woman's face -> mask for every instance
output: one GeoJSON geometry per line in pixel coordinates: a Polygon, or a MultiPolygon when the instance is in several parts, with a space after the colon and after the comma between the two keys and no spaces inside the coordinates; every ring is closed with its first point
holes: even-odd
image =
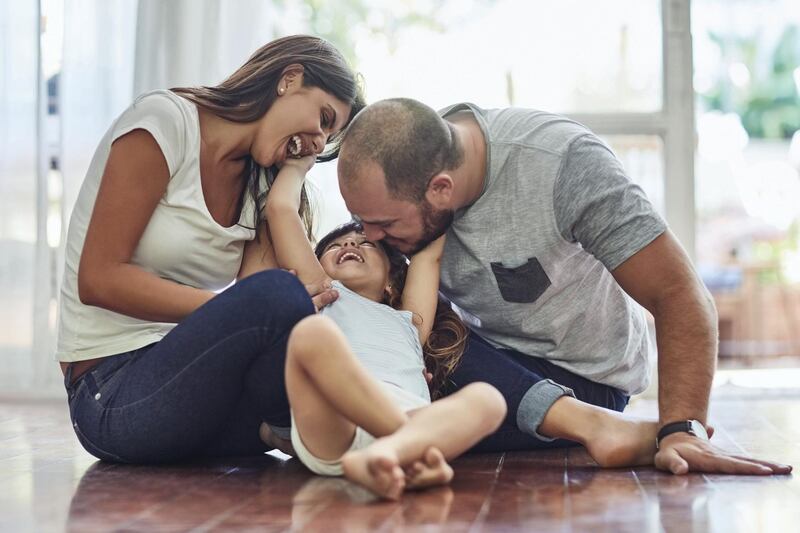
{"type": "Polygon", "coordinates": [[[327,274],[333,279],[339,280],[350,289],[363,295],[380,301],[389,281],[389,260],[382,248],[373,242],[367,240],[365,234],[353,231],[333,240],[323,251],[320,257],[320,263],[327,274]],[[368,291],[369,295],[363,293],[362,289],[368,291]]]}
{"type": "Polygon", "coordinates": [[[350,115],[351,107],[334,96],[317,87],[302,87],[303,76],[302,72],[289,71],[279,81],[277,98],[264,116],[260,119],[256,137],[251,148],[251,154],[258,163],[265,168],[274,165],[281,166],[287,157],[301,157],[309,155],[317,155],[323,151],[330,136],[340,131],[345,125],[350,115]]]}

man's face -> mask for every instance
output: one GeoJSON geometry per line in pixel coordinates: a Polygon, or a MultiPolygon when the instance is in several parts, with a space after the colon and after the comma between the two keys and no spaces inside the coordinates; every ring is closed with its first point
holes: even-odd
{"type": "Polygon", "coordinates": [[[410,201],[391,198],[385,184],[384,174],[378,165],[373,163],[363,163],[360,169],[361,175],[354,179],[352,188],[345,179],[339,178],[340,189],[348,209],[362,224],[367,239],[375,241],[382,240],[397,250],[410,255],[415,253],[446,232],[453,220],[453,211],[448,209],[435,209],[426,199],[419,204],[410,201]]]}

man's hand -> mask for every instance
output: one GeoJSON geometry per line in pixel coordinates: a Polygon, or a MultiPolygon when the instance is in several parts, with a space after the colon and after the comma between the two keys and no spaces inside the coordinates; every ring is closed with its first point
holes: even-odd
{"type": "Polygon", "coordinates": [[[791,466],[757,459],[729,454],[716,447],[709,442],[686,433],[674,433],[662,439],[655,457],[655,466],[659,469],[680,475],[689,472],[722,473],[726,474],[755,475],[789,474],[792,470],[791,466]]]}

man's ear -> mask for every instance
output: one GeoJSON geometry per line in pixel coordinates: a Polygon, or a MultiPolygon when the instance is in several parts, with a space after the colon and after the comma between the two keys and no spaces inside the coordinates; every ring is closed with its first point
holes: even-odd
{"type": "Polygon", "coordinates": [[[429,183],[425,195],[428,202],[436,209],[451,209],[452,205],[454,182],[452,177],[446,173],[440,173],[432,177],[429,183]]]}

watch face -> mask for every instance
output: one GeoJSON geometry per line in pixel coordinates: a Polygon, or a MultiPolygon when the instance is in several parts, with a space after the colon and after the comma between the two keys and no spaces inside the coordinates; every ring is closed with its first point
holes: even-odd
{"type": "Polygon", "coordinates": [[[709,438],[705,428],[699,421],[695,420],[691,420],[689,421],[691,428],[691,432],[697,437],[707,441],[709,440],[709,438]]]}

